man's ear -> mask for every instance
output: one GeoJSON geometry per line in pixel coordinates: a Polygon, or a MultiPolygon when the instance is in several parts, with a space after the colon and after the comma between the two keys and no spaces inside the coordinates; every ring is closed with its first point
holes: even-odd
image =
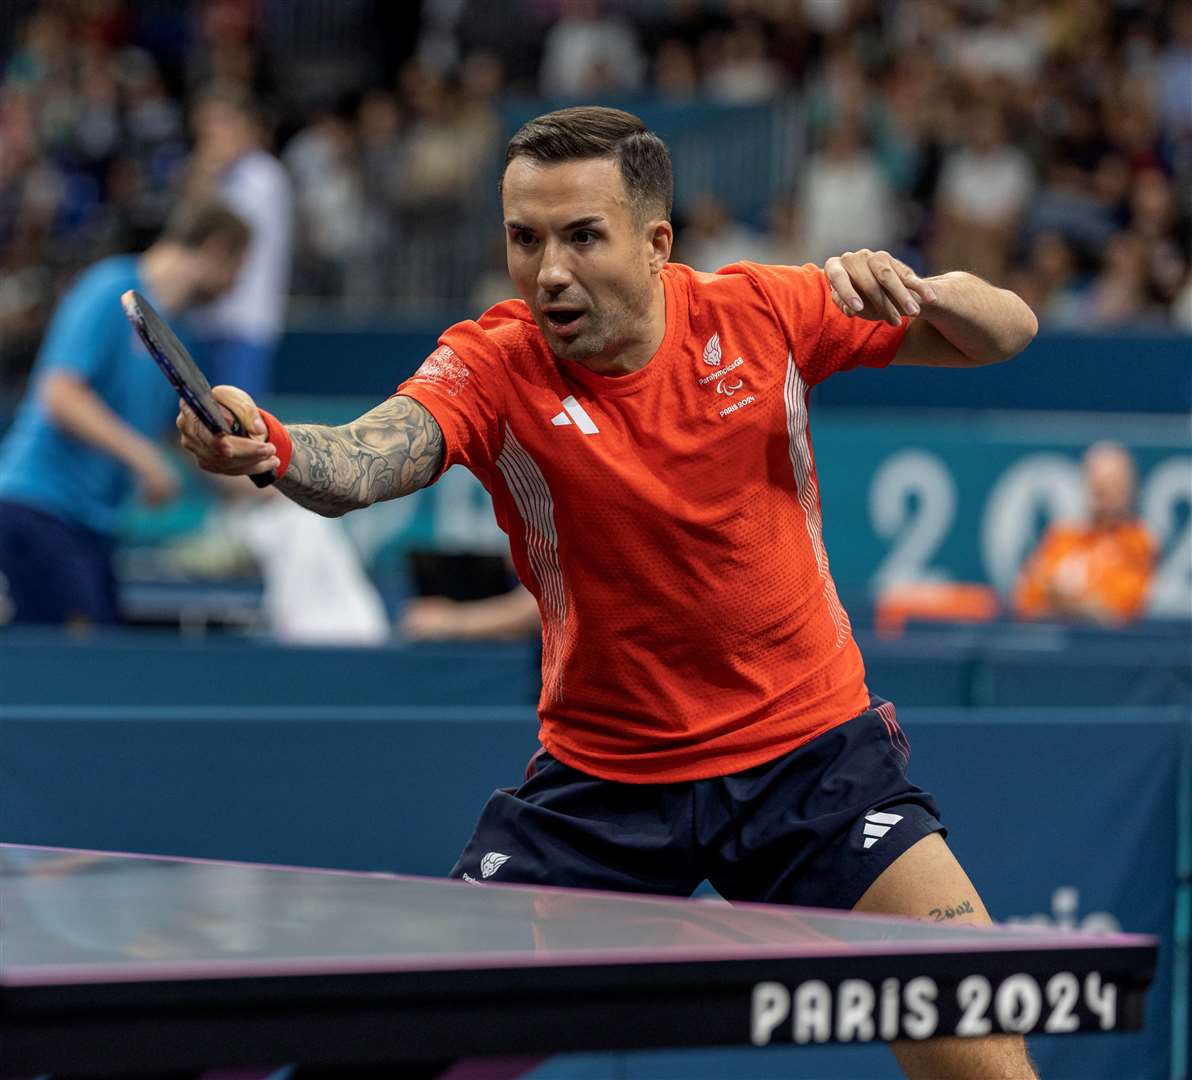
{"type": "Polygon", "coordinates": [[[673,227],[669,221],[661,219],[649,223],[647,227],[649,231],[649,241],[651,246],[650,265],[651,272],[655,273],[659,272],[669,259],[673,243],[673,227]]]}

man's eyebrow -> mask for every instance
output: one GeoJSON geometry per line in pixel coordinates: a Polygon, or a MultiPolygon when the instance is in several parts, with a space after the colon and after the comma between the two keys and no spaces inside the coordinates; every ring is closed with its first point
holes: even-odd
{"type": "MultiPolygon", "coordinates": [[[[562,231],[569,231],[604,222],[604,215],[589,215],[572,221],[564,226],[562,231]]],[[[507,229],[533,232],[532,227],[513,220],[506,220],[504,224],[507,229]]]]}

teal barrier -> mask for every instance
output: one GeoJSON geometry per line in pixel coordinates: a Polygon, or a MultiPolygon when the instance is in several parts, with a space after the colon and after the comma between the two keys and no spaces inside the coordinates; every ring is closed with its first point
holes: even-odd
{"type": "MultiPolygon", "coordinates": [[[[282,863],[442,874],[450,867],[491,788],[517,782],[535,742],[535,720],[529,707],[279,706],[227,704],[203,706],[0,706],[0,818],[8,841],[282,863]]],[[[903,710],[902,719],[914,749],[911,776],[939,797],[952,844],[996,917],[1060,925],[1109,926],[1159,934],[1164,946],[1142,1033],[1037,1041],[1033,1049],[1047,1080],[1169,1080],[1175,1059],[1172,1015],[1186,1015],[1186,1005],[1174,999],[1178,860],[1190,821],[1177,813],[1192,731],[1187,709],[903,710]]],[[[805,1052],[598,1055],[548,1064],[538,1080],[578,1076],[750,1080],[896,1076],[881,1050],[845,1048],[805,1052]]],[[[230,701],[241,688],[209,663],[200,677],[222,683],[230,701]]]]}
{"type": "MultiPolygon", "coordinates": [[[[812,428],[831,570],[842,592],[874,593],[887,585],[908,581],[943,580],[987,582],[1007,595],[1048,520],[1078,517],[1084,508],[1079,458],[1086,447],[1101,438],[1114,437],[1132,449],[1139,467],[1139,511],[1160,549],[1148,611],[1154,616],[1186,619],[1192,610],[1192,461],[1186,416],[1125,417],[1090,413],[1044,417],[1030,413],[823,410],[812,412],[812,428]]],[[[346,516],[343,523],[367,562],[382,575],[402,566],[402,552],[411,547],[502,552],[508,549],[483,488],[468,472],[457,466],[429,489],[346,516]]],[[[192,475],[190,500],[162,513],[133,512],[127,523],[131,541],[145,541],[193,528],[204,512],[207,496],[192,475]]],[[[277,406],[287,421],[340,423],[360,415],[371,403],[360,399],[292,399],[277,406]]]]}

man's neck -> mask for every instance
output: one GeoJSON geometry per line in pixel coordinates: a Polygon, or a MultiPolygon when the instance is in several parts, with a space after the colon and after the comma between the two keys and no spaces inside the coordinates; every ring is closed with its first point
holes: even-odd
{"type": "Polygon", "coordinates": [[[138,270],[146,289],[166,313],[175,314],[185,306],[186,292],[176,268],[178,253],[170,246],[159,243],[149,248],[141,257],[138,264],[138,270]]]}
{"type": "Polygon", "coordinates": [[[614,377],[631,374],[645,367],[657,353],[665,337],[666,325],[666,300],[664,284],[660,273],[654,278],[648,319],[644,322],[641,335],[620,345],[614,354],[600,354],[575,361],[597,374],[614,377]]]}

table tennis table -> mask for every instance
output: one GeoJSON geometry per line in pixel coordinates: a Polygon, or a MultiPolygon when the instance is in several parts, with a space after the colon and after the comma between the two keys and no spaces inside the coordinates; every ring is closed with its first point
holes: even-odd
{"type": "Polygon", "coordinates": [[[392,875],[329,871],[0,844],[0,1074],[12,1076],[48,1072],[93,1075],[194,1074],[208,1068],[292,1062],[350,1077],[350,1070],[387,1066],[386,1076],[432,1077],[462,1059],[600,1049],[863,1042],[1009,1031],[1060,1035],[1138,1029],[1156,960],[1156,939],[1139,935],[1061,932],[1033,927],[976,927],[908,920],[809,909],[495,884],[503,871],[498,852],[485,864],[492,878],[479,884],[392,875]]]}

